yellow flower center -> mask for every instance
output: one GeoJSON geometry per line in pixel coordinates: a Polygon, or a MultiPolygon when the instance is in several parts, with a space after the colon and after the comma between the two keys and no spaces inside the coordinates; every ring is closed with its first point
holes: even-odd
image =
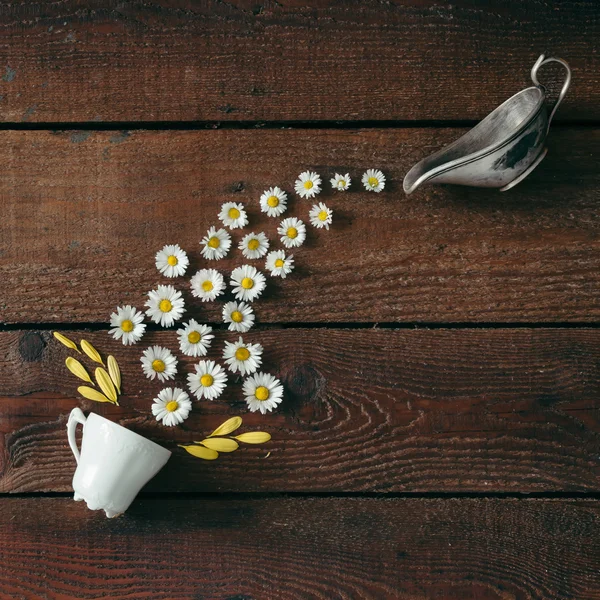
{"type": "Polygon", "coordinates": [[[178,264],[178,260],[176,256],[172,255],[170,255],[169,257],[168,255],[167,261],[170,266],[175,266],[178,264]]]}
{"type": "Polygon", "coordinates": [[[210,238],[207,244],[210,247],[214,249],[219,248],[220,244],[220,241],[218,237],[214,236],[210,238]]]}
{"type": "Polygon", "coordinates": [[[152,369],[157,372],[161,373],[164,372],[165,368],[165,364],[162,360],[158,359],[157,359],[152,362],[152,369]]]}
{"type": "Polygon", "coordinates": [[[209,280],[202,282],[202,288],[205,292],[209,292],[213,290],[213,283],[209,280]]]}
{"type": "Polygon", "coordinates": [[[167,313],[171,311],[172,309],[172,303],[167,299],[162,299],[159,304],[159,308],[162,312],[167,313]]]}
{"type": "Polygon", "coordinates": [[[231,318],[234,322],[238,323],[242,322],[243,318],[243,316],[241,312],[239,311],[233,311],[231,314],[231,318]]]}
{"type": "Polygon", "coordinates": [[[308,180],[304,182],[304,188],[308,190],[313,188],[313,182],[310,180],[308,180]]]}
{"type": "Polygon", "coordinates": [[[123,321],[121,325],[121,329],[125,332],[130,332],[134,329],[134,325],[132,321],[128,319],[123,321]]]}
{"type": "Polygon", "coordinates": [[[245,289],[249,289],[253,288],[254,284],[254,280],[248,277],[244,277],[241,282],[241,286],[245,289]]]}
{"type": "Polygon", "coordinates": [[[241,347],[236,350],[235,354],[235,358],[240,361],[244,361],[248,360],[250,356],[250,352],[245,347],[241,347]]]}
{"type": "Polygon", "coordinates": [[[338,187],[345,187],[346,185],[346,181],[342,179],[338,181],[338,187]]]}
{"type": "Polygon", "coordinates": [[[368,180],[369,185],[373,187],[377,187],[379,184],[379,180],[375,177],[370,177],[368,180]]]}
{"type": "Polygon", "coordinates": [[[291,227],[289,228],[288,228],[286,233],[288,238],[294,239],[298,236],[298,232],[296,228],[295,227],[291,227]]]}
{"type": "Polygon", "coordinates": [[[177,401],[171,401],[166,404],[165,408],[168,412],[172,412],[176,411],[179,407],[179,406],[177,401]]]}
{"type": "Polygon", "coordinates": [[[252,250],[256,250],[258,249],[260,244],[258,239],[251,239],[248,243],[248,249],[252,250]]]}
{"type": "Polygon", "coordinates": [[[236,208],[233,207],[229,209],[228,214],[229,218],[234,219],[238,219],[240,216],[240,211],[236,208]]]}
{"type": "Polygon", "coordinates": [[[269,397],[269,389],[264,386],[260,386],[256,388],[255,393],[255,397],[260,401],[264,401],[268,399],[269,397]]]}
{"type": "Polygon", "coordinates": [[[323,210],[319,212],[318,217],[320,221],[326,221],[328,217],[328,213],[325,211],[323,210]]]}
{"type": "Polygon", "coordinates": [[[200,381],[201,385],[205,387],[209,387],[213,385],[214,379],[212,375],[208,374],[204,374],[200,379],[200,381]]]}
{"type": "Polygon", "coordinates": [[[276,207],[278,206],[280,202],[278,197],[274,195],[271,195],[267,200],[267,204],[271,207],[276,207]]]}
{"type": "Polygon", "coordinates": [[[201,340],[201,336],[199,332],[195,331],[191,331],[188,335],[188,339],[189,343],[195,344],[199,342],[201,340]]]}
{"type": "Polygon", "coordinates": [[[275,262],[275,267],[280,268],[284,266],[284,260],[280,259],[276,259],[275,262]]]}

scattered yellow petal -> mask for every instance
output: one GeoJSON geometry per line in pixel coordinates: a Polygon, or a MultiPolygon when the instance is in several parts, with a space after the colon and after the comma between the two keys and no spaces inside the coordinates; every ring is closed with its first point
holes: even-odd
{"type": "Polygon", "coordinates": [[[121,375],[119,367],[117,362],[115,358],[110,354],[107,359],[107,365],[109,374],[111,379],[119,394],[121,393],[121,375]]]}
{"type": "Polygon", "coordinates": [[[97,367],[95,371],[95,377],[98,384],[105,395],[114,403],[118,405],[117,398],[117,393],[114,385],[109,375],[106,370],[101,367],[97,367]]]}
{"type": "Polygon", "coordinates": [[[195,442],[205,446],[206,447],[216,451],[223,452],[233,452],[239,448],[239,444],[235,440],[227,438],[208,438],[200,442],[195,442]]]}
{"type": "Polygon", "coordinates": [[[271,451],[269,451],[264,458],[266,459],[267,458],[271,455],[271,451]]]}
{"type": "Polygon", "coordinates": [[[70,372],[80,379],[94,385],[88,373],[83,365],[76,359],[71,357],[67,357],[65,361],[66,366],[70,372]]]}
{"type": "Polygon", "coordinates": [[[265,443],[271,440],[271,436],[269,433],[258,431],[253,432],[249,432],[241,434],[234,438],[239,441],[250,444],[258,444],[265,443]]]}
{"type": "Polygon", "coordinates": [[[99,353],[92,344],[87,341],[82,339],[80,342],[81,348],[90,359],[100,364],[104,365],[101,357],[99,353]]]}
{"type": "Polygon", "coordinates": [[[85,398],[91,400],[98,402],[105,402],[112,403],[110,399],[103,394],[94,389],[87,386],[81,386],[77,388],[78,393],[85,398]]]}
{"type": "Polygon", "coordinates": [[[74,342],[65,336],[55,331],[54,333],[53,331],[53,336],[60,342],[67,347],[76,351],[79,353],[81,353],[75,342],[74,342]]]}
{"type": "Polygon", "coordinates": [[[234,431],[240,427],[242,423],[242,418],[238,416],[229,419],[223,423],[208,436],[209,438],[215,436],[226,435],[234,431]]]}
{"type": "Polygon", "coordinates": [[[198,445],[178,445],[183,448],[187,451],[187,452],[196,457],[206,460],[213,460],[217,459],[219,455],[217,451],[198,445]]]}

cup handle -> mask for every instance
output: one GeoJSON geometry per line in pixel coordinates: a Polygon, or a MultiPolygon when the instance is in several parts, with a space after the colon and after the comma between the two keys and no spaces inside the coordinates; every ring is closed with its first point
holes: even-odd
{"type": "Polygon", "coordinates": [[[548,119],[548,128],[558,107],[564,98],[569,88],[571,81],[571,70],[567,62],[563,59],[551,57],[547,58],[542,53],[531,70],[531,78],[535,86],[542,88],[545,92],[545,87],[539,83],[537,76],[538,69],[544,65],[551,62],[556,62],[562,65],[566,71],[566,76],[561,91],[548,119]]]}
{"type": "Polygon", "coordinates": [[[78,424],[85,425],[87,419],[80,408],[76,407],[71,412],[68,419],[67,427],[68,441],[71,449],[76,459],[77,464],[79,464],[80,452],[77,446],[75,431],[78,424]]]}

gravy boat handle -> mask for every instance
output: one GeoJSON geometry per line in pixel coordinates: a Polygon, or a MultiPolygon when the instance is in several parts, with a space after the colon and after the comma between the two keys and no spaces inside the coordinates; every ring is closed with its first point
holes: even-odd
{"type": "Polygon", "coordinates": [[[566,76],[561,91],[548,119],[548,129],[558,107],[564,98],[569,88],[571,81],[571,70],[567,62],[563,59],[551,57],[547,58],[542,53],[532,68],[531,73],[531,78],[535,86],[542,89],[545,93],[545,87],[541,84],[539,82],[537,74],[540,67],[551,62],[556,62],[562,65],[566,71],[566,76]]]}

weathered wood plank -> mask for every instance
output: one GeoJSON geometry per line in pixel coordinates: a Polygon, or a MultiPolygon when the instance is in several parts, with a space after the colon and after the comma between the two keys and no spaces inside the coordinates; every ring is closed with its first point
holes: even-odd
{"type": "Polygon", "coordinates": [[[600,38],[600,10],[595,0],[573,2],[500,0],[478,3],[463,0],[449,4],[418,0],[399,3],[328,1],[317,0],[288,3],[236,0],[229,2],[134,4],[68,1],[57,3],[12,3],[2,10],[0,119],[11,122],[204,120],[477,119],[530,83],[529,71],[541,51],[569,59],[574,69],[574,86],[558,116],[563,120],[600,118],[600,63],[593,43],[600,38]]]}
{"type": "Polygon", "coordinates": [[[46,598],[60,600],[106,597],[116,600],[133,598],[181,600],[216,599],[222,600],[275,598],[279,600],[316,599],[419,599],[427,598],[497,600],[508,598],[535,600],[574,598],[584,600],[600,598],[599,544],[600,503],[592,500],[562,500],[282,498],[235,499],[201,498],[139,498],[125,515],[112,521],[67,498],[46,499],[4,498],[0,500],[0,594],[7,598],[46,598]]]}
{"type": "MultiPolygon", "coordinates": [[[[175,450],[169,466],[150,486],[155,491],[366,491],[373,492],[482,491],[597,491],[600,448],[600,329],[537,330],[371,330],[287,329],[250,332],[244,337],[265,346],[264,369],[282,378],[286,396],[278,411],[265,416],[247,413],[239,380],[234,379],[218,402],[194,402],[194,410],[181,428],[165,428],[155,422],[150,412],[151,400],[164,385],[144,379],[138,359],[145,346],[158,343],[177,350],[175,332],[153,332],[132,349],[111,341],[105,332],[66,332],[77,341],[84,336],[106,353],[115,353],[122,367],[125,393],[119,408],[75,399],[78,382],[63,366],[66,351],[45,332],[5,332],[0,335],[0,387],[2,449],[0,491],[69,491],[75,463],[67,444],[65,426],[69,410],[78,405],[111,418],[175,450]],[[229,416],[242,414],[247,428],[271,431],[274,441],[261,448],[246,448],[209,464],[189,456],[175,445],[200,439],[229,416]]],[[[235,335],[220,331],[208,357],[218,360],[224,339],[236,339],[235,335]]],[[[175,383],[184,386],[194,360],[183,359],[175,383]]]]}
{"type": "MultiPolygon", "coordinates": [[[[462,133],[455,129],[134,132],[129,135],[112,132],[5,132],[0,150],[2,214],[0,226],[0,322],[105,322],[116,305],[126,302],[142,306],[148,290],[161,281],[154,266],[154,253],[165,243],[180,243],[192,254],[192,271],[209,263],[200,259],[199,241],[216,217],[222,201],[244,201],[252,221],[247,230],[264,230],[277,246],[277,220],[260,216],[259,196],[267,186],[279,184],[291,191],[299,171],[312,166],[328,179],[337,171],[350,172],[355,181],[350,193],[331,192],[328,180],[321,198],[336,210],[334,227],[329,232],[310,229],[307,244],[294,252],[298,272],[284,281],[271,281],[264,297],[255,307],[260,322],[333,322],[596,321],[600,318],[600,221],[598,217],[600,129],[560,128],[551,133],[549,157],[527,181],[507,194],[466,188],[428,188],[407,198],[400,189],[403,176],[414,162],[462,133]],[[380,166],[391,180],[382,194],[362,192],[359,178],[366,167],[380,166]]],[[[306,219],[311,202],[294,199],[289,212],[306,219]]],[[[225,271],[245,261],[237,249],[230,260],[210,264],[225,271]]],[[[220,304],[201,307],[203,319],[220,320],[220,304]]],[[[187,295],[196,311],[200,304],[187,295]]],[[[177,283],[187,290],[187,279],[177,283]]]]}

